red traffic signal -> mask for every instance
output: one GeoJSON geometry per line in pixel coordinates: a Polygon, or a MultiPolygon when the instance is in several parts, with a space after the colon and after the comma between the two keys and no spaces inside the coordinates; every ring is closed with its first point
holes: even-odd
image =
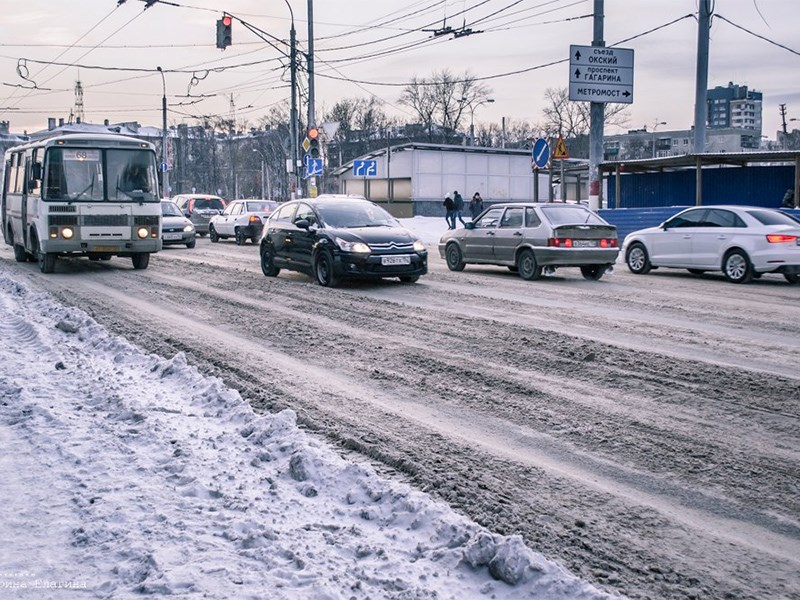
{"type": "Polygon", "coordinates": [[[309,127],[307,133],[307,137],[309,141],[309,147],[308,154],[313,158],[319,158],[320,154],[319,141],[319,130],[315,127],[309,127]]]}
{"type": "Polygon", "coordinates": [[[224,49],[232,43],[232,17],[226,14],[216,22],[217,29],[216,30],[216,44],[217,48],[224,49]]]}

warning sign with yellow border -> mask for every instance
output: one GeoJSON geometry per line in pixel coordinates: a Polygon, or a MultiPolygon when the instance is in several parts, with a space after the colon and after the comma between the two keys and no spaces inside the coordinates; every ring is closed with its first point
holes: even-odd
{"type": "Polygon", "coordinates": [[[566,159],[570,158],[568,150],[564,141],[563,137],[559,135],[555,147],[553,155],[553,159],[566,159]]]}

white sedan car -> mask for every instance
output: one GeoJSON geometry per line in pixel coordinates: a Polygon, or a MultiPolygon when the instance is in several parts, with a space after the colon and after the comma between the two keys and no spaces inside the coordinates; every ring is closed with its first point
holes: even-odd
{"type": "Polygon", "coordinates": [[[255,245],[259,241],[264,224],[272,213],[279,206],[277,202],[269,200],[236,200],[229,203],[222,214],[213,216],[209,223],[209,234],[211,242],[215,243],[222,239],[233,237],[238,245],[243,245],[249,238],[255,245]]]}
{"type": "Polygon", "coordinates": [[[719,206],[687,208],[658,226],[632,232],[624,238],[622,253],[630,270],[636,274],[644,274],[658,267],[681,268],[695,274],[711,271],[721,271],[727,280],[734,283],[745,283],[766,273],[781,273],[790,284],[800,283],[800,221],[780,210],[746,206],[719,206]]]}

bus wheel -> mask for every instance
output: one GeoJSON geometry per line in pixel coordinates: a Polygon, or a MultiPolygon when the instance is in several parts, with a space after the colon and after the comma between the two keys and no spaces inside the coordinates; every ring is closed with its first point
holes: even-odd
{"type": "Polygon", "coordinates": [[[26,262],[28,259],[28,254],[22,245],[15,244],[13,245],[14,257],[17,262],[26,262]]]}
{"type": "Polygon", "coordinates": [[[132,261],[134,269],[139,270],[148,268],[150,253],[138,253],[132,255],[132,261]]]}
{"type": "Polygon", "coordinates": [[[47,274],[53,273],[55,265],[57,255],[54,253],[50,253],[42,252],[40,248],[38,251],[38,259],[39,267],[41,272],[47,274]]]}

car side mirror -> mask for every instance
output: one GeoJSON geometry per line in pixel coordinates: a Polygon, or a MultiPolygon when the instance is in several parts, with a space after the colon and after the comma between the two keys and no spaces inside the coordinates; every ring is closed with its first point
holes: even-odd
{"type": "Polygon", "coordinates": [[[466,230],[471,230],[475,229],[475,223],[473,222],[466,222],[464,226],[466,230]]]}
{"type": "Polygon", "coordinates": [[[310,226],[310,224],[308,220],[304,219],[299,219],[295,221],[294,220],[294,225],[299,228],[301,229],[308,230],[310,226]]]}

